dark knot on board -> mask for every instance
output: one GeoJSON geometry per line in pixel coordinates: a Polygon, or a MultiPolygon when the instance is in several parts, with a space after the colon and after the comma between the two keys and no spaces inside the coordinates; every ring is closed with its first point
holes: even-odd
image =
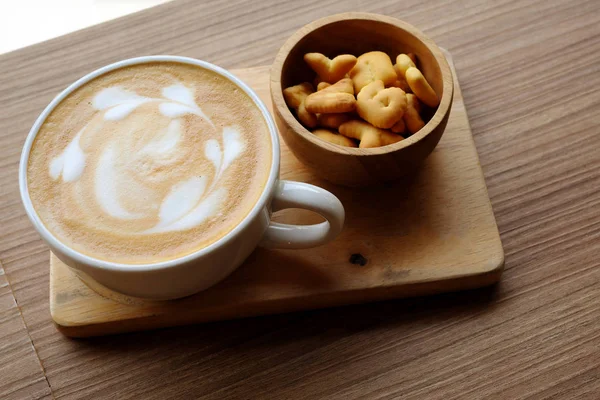
{"type": "Polygon", "coordinates": [[[368,260],[361,254],[359,253],[355,253],[350,256],[349,262],[352,264],[357,265],[364,266],[366,265],[368,260]]]}

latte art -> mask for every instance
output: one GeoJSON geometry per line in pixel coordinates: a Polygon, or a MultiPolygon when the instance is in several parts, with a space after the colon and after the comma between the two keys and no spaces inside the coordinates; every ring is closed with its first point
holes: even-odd
{"type": "Polygon", "coordinates": [[[269,133],[258,109],[233,83],[211,72],[188,65],[164,62],[130,67],[103,75],[73,93],[57,106],[40,130],[33,147],[29,164],[31,200],[43,221],[55,235],[80,251],[98,258],[127,263],[158,261],[191,252],[223,236],[246,214],[256,201],[266,181],[270,159],[269,133]]]}
{"type": "MultiPolygon", "coordinates": [[[[204,156],[213,163],[214,171],[199,171],[202,175],[194,175],[194,171],[182,171],[192,175],[188,177],[173,169],[186,167],[182,159],[189,155],[182,140],[182,117],[188,114],[207,121],[206,130],[216,130],[215,126],[196,103],[191,89],[181,84],[176,84],[162,89],[163,98],[144,97],[119,87],[105,88],[93,98],[92,107],[100,112],[103,121],[122,121],[128,118],[133,119],[105,132],[101,123],[95,124],[93,129],[86,125],[67,146],[62,154],[52,159],[49,166],[50,176],[55,180],[61,178],[66,182],[77,182],[84,172],[92,175],[93,185],[77,184],[71,186],[74,196],[81,196],[78,201],[92,197],[109,217],[124,219],[158,219],[158,223],[150,229],[143,229],[132,232],[141,234],[190,229],[196,226],[217,212],[228,191],[218,185],[221,175],[245,148],[239,130],[235,127],[222,128],[222,146],[217,139],[207,139],[204,146],[204,156]],[[167,126],[154,132],[152,127],[145,126],[146,113],[151,112],[153,106],[169,121],[167,126]],[[148,205],[134,204],[128,209],[120,199],[129,192],[132,187],[136,187],[136,193],[144,198],[155,200],[148,205]],[[94,151],[101,150],[97,160],[90,159],[80,145],[82,138],[90,143],[97,143],[91,135],[99,135],[101,139],[94,151]],[[157,205],[157,182],[172,186],[168,194],[157,205]],[[170,178],[174,175],[183,180],[174,183],[170,178]],[[142,135],[131,134],[140,130],[144,131],[142,135]],[[140,106],[148,104],[145,110],[140,106]],[[91,197],[88,192],[94,190],[91,197]]],[[[207,131],[196,133],[207,136],[207,131]]],[[[142,224],[132,227],[140,228],[142,224]]]]}

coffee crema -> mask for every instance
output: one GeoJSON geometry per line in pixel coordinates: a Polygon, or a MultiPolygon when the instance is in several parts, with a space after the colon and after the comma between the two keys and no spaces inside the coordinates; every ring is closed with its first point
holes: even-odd
{"type": "Polygon", "coordinates": [[[77,251],[97,259],[126,264],[154,263],[178,258],[201,249],[220,239],[243,220],[256,203],[266,184],[271,167],[272,151],[269,129],[261,112],[248,95],[225,77],[201,67],[177,62],[152,62],[119,68],[93,79],[71,93],[54,108],[40,128],[31,149],[27,172],[27,183],[32,204],[47,229],[60,241],[77,251]]]}

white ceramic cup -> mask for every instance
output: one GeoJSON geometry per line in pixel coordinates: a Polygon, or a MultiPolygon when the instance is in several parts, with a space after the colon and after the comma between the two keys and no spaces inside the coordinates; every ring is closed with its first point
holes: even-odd
{"type": "Polygon", "coordinates": [[[99,284],[110,289],[129,296],[154,299],[172,299],[194,294],[219,282],[235,270],[257,246],[272,248],[297,249],[318,246],[334,239],[342,230],[345,214],[341,202],[332,193],[313,185],[279,179],[280,151],[278,134],[273,120],[265,105],[247,85],[226,70],[206,62],[186,57],[172,56],[148,56],[125,60],[101,68],[83,77],[61,92],[45,109],[35,122],[25,142],[20,162],[19,179],[21,197],[28,216],[35,228],[56,256],[93,287],[99,284]],[[131,65],[156,61],[171,61],[194,65],[217,73],[233,82],[249,96],[262,113],[268,126],[272,147],[272,161],[268,180],[259,199],[246,217],[221,239],[189,255],[163,262],[139,265],[120,264],[96,259],[76,251],[61,242],[45,227],[32,205],[27,186],[27,165],[31,148],[39,129],[55,106],[76,89],[102,74],[115,69],[131,65]],[[271,213],[286,208],[299,208],[313,211],[323,216],[327,221],[318,224],[307,226],[284,224],[270,221],[271,213]]]}

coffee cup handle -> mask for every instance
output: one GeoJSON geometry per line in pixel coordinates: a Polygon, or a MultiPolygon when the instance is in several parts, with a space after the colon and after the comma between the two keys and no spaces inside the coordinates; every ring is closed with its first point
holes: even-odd
{"type": "Polygon", "coordinates": [[[310,184],[292,181],[280,180],[277,185],[272,202],[272,212],[290,208],[299,208],[309,210],[317,213],[324,217],[327,221],[312,225],[297,225],[280,223],[271,221],[259,246],[268,248],[301,249],[315,247],[326,243],[334,239],[342,230],[345,217],[344,207],[338,198],[326,190],[310,184]]]}

